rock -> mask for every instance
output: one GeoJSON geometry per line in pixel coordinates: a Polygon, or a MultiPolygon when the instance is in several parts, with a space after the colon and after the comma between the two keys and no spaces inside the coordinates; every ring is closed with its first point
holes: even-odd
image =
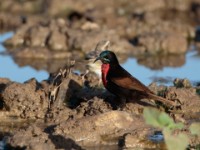
{"type": "MultiPolygon", "coordinates": [[[[138,130],[144,127],[145,126],[141,118],[136,116],[133,116],[125,112],[119,111],[110,111],[105,113],[93,116],[87,117],[82,118],[75,121],[76,120],[70,120],[64,121],[58,125],[55,129],[55,131],[54,135],[61,135],[65,137],[69,137],[76,141],[77,142],[82,144],[83,145],[90,145],[103,144],[109,143],[109,139],[117,139],[129,130],[134,130],[134,129],[138,130]]],[[[112,140],[111,144],[115,144],[119,141],[117,140],[112,140]]]]}
{"type": "Polygon", "coordinates": [[[189,80],[187,79],[182,79],[176,78],[173,83],[174,83],[174,86],[178,88],[184,87],[187,88],[191,88],[192,86],[189,80]]]}
{"type": "Polygon", "coordinates": [[[76,108],[77,114],[79,117],[82,116],[93,116],[104,113],[108,112],[112,110],[112,107],[102,99],[100,99],[96,97],[95,97],[87,102],[83,102],[76,108]]]}
{"type": "Polygon", "coordinates": [[[4,101],[2,97],[2,92],[5,88],[11,81],[9,79],[5,78],[0,78],[0,110],[6,110],[4,101]]]}
{"type": "Polygon", "coordinates": [[[68,50],[68,38],[67,34],[60,33],[57,29],[55,30],[53,30],[50,36],[50,38],[48,42],[48,45],[51,50],[58,51],[64,51],[68,50]]]}
{"type": "Polygon", "coordinates": [[[69,68],[61,70],[58,73],[51,77],[49,88],[50,101],[52,102],[52,107],[58,107],[58,108],[63,105],[64,102],[68,107],[69,107],[73,108],[76,104],[75,100],[71,100],[76,98],[78,92],[82,90],[83,85],[82,84],[82,80],[81,76],[75,74],[71,72],[71,67],[75,64],[71,64],[69,68]]]}
{"type": "Polygon", "coordinates": [[[161,44],[161,49],[165,52],[163,53],[176,54],[182,54],[186,53],[188,46],[187,47],[187,42],[186,38],[180,35],[176,34],[168,34],[167,36],[161,44]]]}
{"type": "Polygon", "coordinates": [[[81,150],[82,148],[76,144],[73,140],[69,139],[65,139],[64,137],[60,136],[55,136],[51,135],[51,132],[43,132],[42,128],[37,126],[38,125],[33,125],[25,129],[22,129],[16,132],[13,136],[8,138],[6,141],[7,145],[7,149],[15,148],[17,147],[24,148],[28,150],[44,150],[49,149],[47,150],[64,149],[68,149],[81,150]]]}
{"type": "Polygon", "coordinates": [[[148,133],[149,135],[149,130],[145,129],[146,130],[143,130],[139,132],[135,132],[127,134],[124,135],[122,139],[122,141],[120,141],[120,145],[121,143],[120,147],[131,149],[132,148],[152,149],[156,149],[156,145],[152,142],[147,140],[144,142],[143,138],[144,140],[147,136],[148,133]]]}
{"type": "Polygon", "coordinates": [[[25,35],[29,27],[30,26],[22,26],[22,27],[18,29],[12,38],[8,39],[5,43],[7,45],[11,45],[16,47],[17,46],[21,46],[25,44],[25,35]]]}
{"type": "Polygon", "coordinates": [[[89,22],[85,22],[81,27],[82,30],[92,30],[99,29],[100,28],[98,24],[97,23],[89,22]]]}
{"type": "Polygon", "coordinates": [[[0,78],[0,93],[3,91],[7,84],[9,84],[11,81],[7,78],[0,78]]]}
{"type": "Polygon", "coordinates": [[[13,14],[10,14],[5,12],[1,12],[0,17],[0,31],[2,34],[2,31],[11,31],[16,28],[23,24],[21,17],[17,15],[13,14]],[[10,19],[11,18],[13,19],[10,19]]]}
{"type": "Polygon", "coordinates": [[[30,127],[24,130],[21,130],[16,133],[5,142],[10,144],[8,145],[14,147],[18,147],[25,148],[25,146],[27,150],[31,150],[42,149],[46,148],[50,150],[51,150],[55,149],[53,144],[48,140],[48,134],[44,133],[41,129],[35,126],[30,126],[30,127]]]}
{"type": "Polygon", "coordinates": [[[143,33],[143,35],[139,36],[138,40],[138,44],[143,46],[146,48],[146,52],[152,54],[162,53],[167,54],[182,54],[186,52],[187,50],[187,40],[183,37],[181,35],[169,33],[163,32],[155,32],[151,33],[143,33]]]}
{"type": "Polygon", "coordinates": [[[7,46],[8,45],[17,46],[26,46],[42,48],[44,47],[48,47],[52,50],[57,51],[64,51],[68,50],[68,37],[67,32],[66,21],[65,21],[61,19],[57,19],[59,20],[55,20],[47,21],[49,20],[44,20],[40,22],[28,23],[22,26],[18,29],[17,30],[14,36],[10,39],[6,41],[7,46]]]}
{"type": "Polygon", "coordinates": [[[33,47],[45,47],[47,43],[47,39],[49,38],[50,32],[48,28],[49,27],[41,26],[34,26],[36,27],[32,27],[29,32],[31,33],[28,33],[30,37],[30,46],[33,47]]]}
{"type": "Polygon", "coordinates": [[[126,40],[125,39],[121,39],[118,35],[114,30],[104,29],[103,30],[99,30],[85,31],[85,30],[81,33],[80,34],[79,30],[70,30],[69,33],[70,38],[72,47],[76,49],[80,49],[85,53],[89,52],[94,46],[94,42],[95,44],[102,40],[107,40],[111,41],[111,46],[110,50],[111,50],[117,53],[125,54],[129,54],[133,50],[133,46],[126,40]],[[111,38],[112,40],[112,41],[110,40],[111,38]]]}
{"type": "Polygon", "coordinates": [[[44,91],[41,91],[43,90],[39,88],[39,85],[36,80],[33,79],[23,84],[13,82],[13,83],[8,84],[2,92],[2,98],[4,102],[5,108],[10,113],[11,117],[12,115],[17,117],[34,119],[37,118],[44,118],[47,110],[48,105],[48,101],[49,100],[45,99],[44,91]]]}
{"type": "Polygon", "coordinates": [[[200,97],[197,95],[196,90],[195,88],[181,88],[171,87],[167,90],[166,94],[166,98],[169,99],[175,100],[178,99],[182,105],[181,104],[181,109],[182,115],[183,113],[186,117],[186,115],[191,117],[192,116],[196,114],[200,111],[199,104],[200,106],[200,97]]]}

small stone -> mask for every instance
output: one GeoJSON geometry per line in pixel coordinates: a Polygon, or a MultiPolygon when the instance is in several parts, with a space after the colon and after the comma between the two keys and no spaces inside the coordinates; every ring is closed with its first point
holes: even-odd
{"type": "Polygon", "coordinates": [[[31,29],[30,34],[31,41],[30,45],[33,47],[45,47],[46,45],[47,40],[50,33],[49,29],[47,28],[49,27],[38,26],[40,27],[33,27],[35,28],[31,29]]]}
{"type": "Polygon", "coordinates": [[[186,52],[187,50],[187,42],[186,38],[181,35],[177,34],[168,34],[166,38],[162,41],[162,44],[161,49],[167,53],[174,54],[181,54],[186,52]]]}
{"type": "Polygon", "coordinates": [[[61,33],[57,30],[53,30],[55,31],[52,31],[50,38],[48,42],[48,46],[49,46],[51,50],[57,51],[68,50],[68,39],[67,35],[63,34],[65,33],[61,33]]]}
{"type": "Polygon", "coordinates": [[[173,81],[174,85],[175,86],[179,88],[184,88],[182,87],[188,88],[192,87],[192,86],[189,80],[187,79],[181,79],[177,78],[173,81]]]}

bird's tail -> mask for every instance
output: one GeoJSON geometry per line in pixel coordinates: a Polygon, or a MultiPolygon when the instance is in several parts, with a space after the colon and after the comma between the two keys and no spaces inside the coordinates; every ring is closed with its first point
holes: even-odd
{"type": "Polygon", "coordinates": [[[156,101],[162,102],[163,103],[167,105],[174,106],[176,106],[176,103],[173,101],[171,101],[162,97],[156,95],[152,93],[148,93],[149,97],[156,101]]]}

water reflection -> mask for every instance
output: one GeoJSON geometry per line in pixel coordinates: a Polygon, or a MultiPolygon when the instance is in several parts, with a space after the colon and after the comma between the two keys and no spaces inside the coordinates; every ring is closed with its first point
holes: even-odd
{"type": "Polygon", "coordinates": [[[14,34],[14,32],[7,32],[3,34],[0,34],[0,43],[2,43],[13,36],[14,34]]]}
{"type": "MultiPolygon", "coordinates": [[[[142,65],[141,64],[142,64],[139,60],[140,65],[135,58],[129,58],[125,64],[123,64],[124,68],[127,70],[134,76],[140,80],[145,84],[147,85],[151,83],[153,81],[170,85],[172,85],[172,81],[176,78],[186,78],[190,79],[193,83],[198,82],[200,81],[200,75],[199,77],[200,71],[199,69],[198,69],[200,65],[200,57],[198,56],[198,52],[195,50],[191,50],[186,54],[185,58],[178,59],[180,58],[176,56],[176,57],[172,59],[168,59],[169,63],[165,65],[169,65],[166,67],[158,67],[156,68],[160,70],[152,70],[142,65]],[[173,61],[177,62],[173,65],[170,65],[171,62],[173,61]],[[185,61],[186,59],[186,63],[185,61]]],[[[148,66],[151,67],[151,65],[153,62],[154,64],[156,59],[149,59],[152,61],[147,60],[148,64],[149,62],[148,66]]]]}
{"type": "Polygon", "coordinates": [[[8,56],[1,56],[0,54],[0,68],[1,72],[0,73],[0,77],[12,79],[10,80],[14,81],[21,82],[21,83],[30,79],[31,78],[35,78],[39,81],[43,80],[48,78],[49,74],[45,71],[44,70],[40,71],[38,71],[29,66],[24,67],[20,67],[13,61],[12,57],[8,56]]]}
{"type": "MultiPolygon", "coordinates": [[[[39,81],[43,80],[48,78],[49,74],[44,70],[38,71],[31,67],[30,66],[20,67],[14,62],[11,56],[5,55],[0,55],[0,77],[4,78],[8,78],[14,81],[21,82],[23,82],[28,80],[31,78],[35,78],[39,81]]],[[[5,51],[5,48],[1,43],[7,39],[12,37],[13,36],[13,32],[8,32],[8,33],[1,35],[0,36],[0,51],[1,53],[5,51]]]]}
{"type": "Polygon", "coordinates": [[[168,55],[152,56],[138,58],[138,64],[140,64],[149,68],[153,70],[161,70],[166,67],[180,67],[184,65],[185,63],[185,59],[186,59],[184,54],[179,54],[181,55],[168,55]]]}
{"type": "MultiPolygon", "coordinates": [[[[198,69],[200,64],[200,57],[197,50],[194,50],[194,46],[186,55],[174,56],[148,57],[144,57],[137,59],[133,58],[129,58],[126,62],[121,65],[127,70],[134,76],[147,85],[154,81],[168,85],[172,85],[172,81],[176,78],[187,78],[194,82],[199,82],[200,80],[199,73],[200,75],[200,70],[198,69]]],[[[47,71],[54,72],[67,64],[67,60],[40,60],[34,59],[36,60],[26,59],[17,59],[13,60],[12,56],[3,55],[5,48],[1,43],[8,38],[12,37],[13,33],[9,32],[0,36],[0,50],[1,53],[0,58],[0,77],[5,77],[18,82],[23,82],[31,78],[35,78],[39,81],[43,80],[48,78],[49,74],[47,71]]],[[[77,62],[76,65],[82,66],[82,71],[85,64],[81,62],[81,63],[77,62]]]]}
{"type": "Polygon", "coordinates": [[[15,63],[19,65],[21,67],[25,66],[29,66],[37,70],[44,70],[50,73],[54,73],[58,71],[61,68],[65,67],[67,62],[67,60],[65,59],[36,59],[22,58],[24,59],[18,58],[14,58],[15,63]]]}

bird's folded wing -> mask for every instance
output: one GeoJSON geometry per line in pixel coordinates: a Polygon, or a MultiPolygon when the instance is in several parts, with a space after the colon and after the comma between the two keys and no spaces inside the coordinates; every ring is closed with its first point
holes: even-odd
{"type": "Polygon", "coordinates": [[[117,77],[113,78],[110,80],[117,85],[126,89],[133,90],[142,91],[140,92],[154,93],[148,89],[145,85],[140,82],[140,81],[133,77],[132,78],[126,77],[121,78],[117,77]]]}

